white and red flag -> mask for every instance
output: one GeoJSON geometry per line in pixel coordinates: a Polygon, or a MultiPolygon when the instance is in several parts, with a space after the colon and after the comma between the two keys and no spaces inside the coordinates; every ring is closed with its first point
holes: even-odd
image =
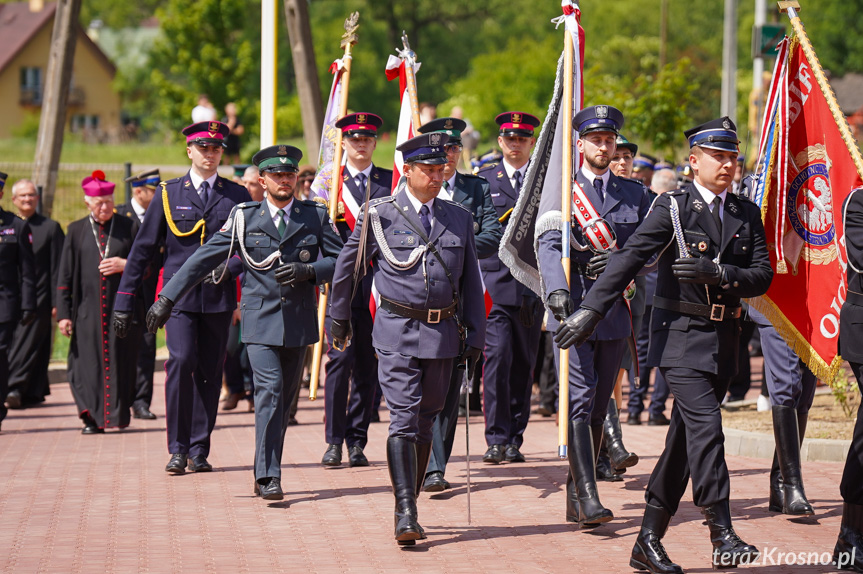
{"type": "MultiPolygon", "coordinates": [[[[396,146],[415,136],[415,131],[413,123],[413,110],[417,105],[415,94],[411,94],[408,75],[411,71],[415,75],[421,64],[415,61],[415,55],[407,50],[400,50],[398,55],[390,55],[386,67],[386,74],[388,81],[399,78],[400,112],[396,140],[396,146]]],[[[404,163],[402,153],[396,149],[394,156],[393,178],[391,189],[395,191],[402,175],[404,163]]]]}

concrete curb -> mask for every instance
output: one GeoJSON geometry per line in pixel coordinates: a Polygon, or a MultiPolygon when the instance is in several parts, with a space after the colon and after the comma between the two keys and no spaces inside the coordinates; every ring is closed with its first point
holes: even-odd
{"type": "MultiPolygon", "coordinates": [[[[725,454],[755,458],[772,459],[775,445],[774,436],[768,433],[761,433],[723,427],[725,438],[725,454]]],[[[801,461],[808,462],[822,461],[833,462],[844,462],[850,449],[851,440],[819,439],[810,439],[805,439],[801,448],[801,461]]]]}

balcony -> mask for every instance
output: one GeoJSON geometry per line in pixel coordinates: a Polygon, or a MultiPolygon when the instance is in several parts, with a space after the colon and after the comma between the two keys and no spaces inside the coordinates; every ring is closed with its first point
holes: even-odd
{"type": "MultiPolygon", "coordinates": [[[[20,106],[41,106],[43,102],[43,90],[40,88],[21,88],[19,102],[20,106]]],[[[86,93],[83,88],[78,87],[74,87],[69,90],[67,105],[72,107],[85,105],[86,97],[86,93]]]]}

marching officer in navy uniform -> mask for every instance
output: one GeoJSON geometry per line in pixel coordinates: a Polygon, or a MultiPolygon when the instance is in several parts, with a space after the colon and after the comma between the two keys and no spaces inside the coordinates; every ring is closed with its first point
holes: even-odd
{"type": "MultiPolygon", "coordinates": [[[[157,418],[150,410],[152,400],[156,350],[156,336],[145,329],[140,329],[141,339],[138,346],[137,371],[132,412],[135,418],[152,420],[157,418]]],[[[124,180],[131,185],[132,195],[130,202],[116,205],[113,211],[143,224],[146,211],[155,196],[156,189],[161,181],[159,169],[153,169],[132,176],[124,180]]],[[[145,274],[139,293],[146,309],[155,301],[158,281],[164,249],[163,246],[145,274]]]]}
{"type": "MultiPolygon", "coordinates": [[[[9,352],[13,334],[18,323],[25,326],[33,323],[36,318],[37,299],[35,262],[30,228],[27,222],[0,207],[0,267],[3,271],[0,281],[0,425],[8,412],[5,403],[8,390],[9,370],[9,352]]],[[[0,199],[8,176],[0,171],[0,199]]]]}
{"type": "MultiPolygon", "coordinates": [[[[328,345],[325,387],[325,433],[328,446],[321,463],[326,466],[337,466],[341,465],[343,441],[347,443],[350,466],[369,466],[368,461],[363,451],[367,443],[369,426],[372,414],[374,397],[378,384],[378,367],[372,344],[372,320],[369,304],[371,293],[371,275],[369,272],[358,289],[352,301],[351,322],[355,335],[353,345],[341,352],[328,345]]],[[[372,163],[372,155],[376,147],[376,135],[383,122],[379,116],[369,113],[354,113],[341,118],[335,125],[343,132],[342,143],[347,159],[343,174],[343,194],[349,193],[355,206],[363,207],[367,189],[371,200],[391,195],[392,171],[379,168],[372,163]]],[[[337,228],[342,239],[345,243],[352,232],[343,215],[337,219],[337,228]]],[[[330,319],[328,314],[325,324],[330,342],[333,338],[329,333],[330,319]]],[[[339,204],[339,213],[344,214],[344,199],[339,204]]]]}
{"type": "MultiPolygon", "coordinates": [[[[485,419],[485,436],[488,448],[483,457],[483,462],[497,464],[505,460],[509,462],[525,462],[520,449],[530,413],[530,398],[541,329],[541,307],[539,297],[513,277],[508,267],[494,254],[480,261],[484,284],[493,303],[488,315],[483,382],[483,408],[485,419]]],[[[527,170],[531,152],[535,142],[534,129],[541,124],[535,116],[520,112],[505,112],[494,118],[499,127],[498,143],[503,153],[503,162],[479,171],[478,175],[488,180],[493,204],[504,231],[520,194],[527,170]]]]}
{"type": "MultiPolygon", "coordinates": [[[[233,258],[227,265],[226,277],[218,285],[206,281],[198,285],[174,307],[165,332],[170,358],[166,365],[166,421],[170,459],[165,472],[183,474],[187,466],[194,472],[209,472],[213,468],[207,460],[210,450],[210,435],[215,425],[229,325],[237,301],[235,281],[228,280],[238,275],[242,268],[240,258],[233,258]]],[[[135,296],[160,248],[164,246],[163,282],[168,282],[186,260],[223,226],[235,205],[252,199],[245,188],[219,176],[217,172],[229,130],[223,122],[211,121],[193,124],[183,130],[187,143],[186,152],[193,165],[186,175],[161,183],[128,257],[115,302],[113,318],[117,336],[124,336],[131,322],[135,296]]]]}
{"type": "Polygon", "coordinates": [[[684,132],[691,148],[689,159],[696,179],[683,190],[662,194],[654,203],[652,211],[622,249],[613,253],[605,270],[581,304],[581,308],[562,322],[554,337],[561,349],[584,343],[615,304],[624,288],[651,257],[659,252],[657,288],[653,303],[649,363],[660,368],[676,398],[664,449],[649,480],[646,495],[647,506],[630,561],[632,567],[653,572],[683,572],[666,554],[661,541],[691,477],[694,503],[701,508],[709,528],[715,569],[754,561],[760,552],[740,539],[732,527],[729,502],[730,486],[724,451],[720,405],[737,365],[740,307],[741,298],[756,297],[766,292],[773,277],[759,207],[730,193],[739,146],[735,124],[725,116],[684,132]]]}
{"type": "MultiPolygon", "coordinates": [[[[629,308],[621,288],[590,341],[569,353],[570,401],[566,520],[592,526],[611,520],[614,514],[600,503],[596,486],[595,465],[602,440],[604,423],[620,366],[632,328],[629,308]]],[[[623,114],[613,106],[599,105],[584,108],[573,117],[573,127],[580,134],[576,144],[584,162],[575,179],[584,197],[580,201],[590,202],[597,214],[607,223],[615,237],[617,247],[625,245],[647,214],[651,204],[645,186],[632,180],[616,177],[609,169],[619,131],[624,123],[623,114]]],[[[549,311],[547,329],[552,332],[573,310],[573,301],[581,302],[594,285],[595,279],[603,273],[612,250],[593,249],[579,225],[573,225],[576,246],[583,245],[583,250],[572,249],[570,283],[568,287],[561,263],[561,233],[558,225],[539,236],[537,252],[549,311]]],[[[625,468],[638,462],[637,455],[612,456],[616,467],[625,468]]],[[[555,347],[555,364],[559,366],[561,352],[555,347]]]]}
{"type": "MultiPolygon", "coordinates": [[[[466,121],[456,118],[445,117],[430,121],[419,128],[419,133],[444,133],[450,138],[444,148],[447,155],[447,162],[444,166],[444,180],[437,198],[453,201],[468,209],[473,217],[473,226],[477,257],[481,260],[496,254],[502,237],[502,229],[492,199],[488,182],[483,177],[458,173],[456,168],[463,149],[461,135],[467,126],[466,121]]],[[[458,407],[464,369],[456,367],[453,371],[443,410],[436,416],[433,429],[432,451],[422,490],[429,492],[440,492],[451,487],[444,477],[447,463],[452,451],[458,418],[458,407]]]]}
{"type": "MultiPolygon", "coordinates": [[[[841,356],[848,361],[856,378],[859,390],[863,393],[863,351],[859,342],[863,336],[863,252],[863,190],[855,189],[846,199],[843,208],[843,217],[847,258],[847,296],[841,310],[839,348],[841,356]]],[[[855,426],[840,485],[840,491],[843,501],[841,526],[834,552],[834,564],[843,559],[844,569],[863,573],[863,483],[860,478],[863,474],[863,402],[858,408],[855,426]],[[855,560],[849,564],[849,556],[853,556],[855,560]]]]}
{"type": "Polygon", "coordinates": [[[422,485],[431,450],[433,420],[444,406],[454,364],[466,364],[469,370],[474,369],[484,343],[485,325],[482,285],[476,254],[472,216],[466,208],[438,197],[443,178],[448,135],[438,133],[420,135],[397,146],[405,161],[404,179],[395,195],[371,202],[367,215],[363,213],[337,262],[333,283],[331,315],[334,345],[341,348],[351,341],[351,306],[355,261],[373,262],[375,285],[381,295],[373,330],[373,344],[378,354],[380,383],[390,414],[387,461],[395,498],[395,537],[400,545],[411,545],[426,535],[418,523],[416,500],[422,485]],[[367,216],[366,242],[361,241],[367,216]]]}
{"type": "Polygon", "coordinates": [[[319,340],[315,287],[331,280],[337,256],[343,245],[321,203],[293,199],[301,151],[291,146],[278,145],[259,150],[252,159],[261,172],[260,183],[267,191],[266,201],[241,203],[235,207],[224,226],[179,269],[165,286],[147,316],[148,329],[153,333],[171,317],[171,311],[209,273],[218,284],[224,279],[218,275],[233,252],[239,252],[245,268],[242,287],[242,341],[246,345],[254,377],[255,423],[255,493],[268,500],[282,500],[281,461],[291,402],[300,380],[306,347],[319,340]]]}

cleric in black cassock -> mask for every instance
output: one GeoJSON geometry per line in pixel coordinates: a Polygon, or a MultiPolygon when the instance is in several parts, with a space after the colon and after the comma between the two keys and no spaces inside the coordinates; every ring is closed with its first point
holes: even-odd
{"type": "MultiPolygon", "coordinates": [[[[130,408],[136,373],[138,332],[124,339],[117,338],[111,324],[111,312],[126,259],[138,229],[138,222],[113,213],[113,183],[105,181],[103,172],[95,172],[82,182],[90,215],[69,225],[60,265],[57,299],[59,328],[62,335],[71,336],[68,359],[68,376],[80,417],[84,423],[83,434],[97,434],[109,427],[127,427],[130,421],[130,408]]],[[[131,330],[140,329],[143,308],[139,299],[131,330]]]]}

